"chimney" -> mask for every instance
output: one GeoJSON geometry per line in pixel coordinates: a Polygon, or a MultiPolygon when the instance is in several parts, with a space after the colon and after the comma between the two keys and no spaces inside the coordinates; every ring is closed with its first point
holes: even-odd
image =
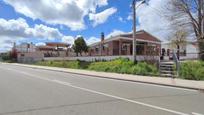
{"type": "Polygon", "coordinates": [[[103,31],[101,34],[101,42],[103,42],[105,38],[103,31]]]}

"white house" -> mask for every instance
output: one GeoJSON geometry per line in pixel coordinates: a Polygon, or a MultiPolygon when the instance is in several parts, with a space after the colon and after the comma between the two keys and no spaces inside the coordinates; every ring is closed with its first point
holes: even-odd
{"type": "Polygon", "coordinates": [[[17,52],[22,52],[20,53],[27,52],[27,53],[30,52],[35,52],[36,51],[36,47],[35,44],[31,43],[22,43],[22,44],[14,46],[17,52]]]}
{"type": "MultiPolygon", "coordinates": [[[[194,59],[198,59],[198,52],[199,54],[198,46],[197,42],[192,42],[188,41],[186,45],[182,46],[180,46],[180,59],[183,60],[194,59]]],[[[172,56],[171,54],[173,50],[175,51],[178,49],[174,47],[169,43],[163,43],[161,47],[162,47],[163,50],[165,50],[165,59],[166,59],[172,56]]]]}

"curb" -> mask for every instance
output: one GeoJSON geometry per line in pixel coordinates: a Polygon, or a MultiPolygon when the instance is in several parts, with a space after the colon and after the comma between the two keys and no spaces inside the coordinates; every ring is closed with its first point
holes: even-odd
{"type": "MultiPolygon", "coordinates": [[[[109,77],[97,75],[93,75],[80,73],[74,72],[70,72],[62,70],[55,70],[47,68],[41,68],[40,66],[38,67],[32,67],[28,65],[16,64],[14,64],[14,65],[26,67],[34,69],[41,69],[51,71],[53,71],[67,73],[79,75],[83,75],[89,77],[99,78],[108,79],[116,80],[127,81],[132,82],[143,83],[157,85],[166,86],[178,88],[188,89],[193,90],[197,90],[203,92],[204,92],[204,89],[192,87],[183,86],[175,85],[166,84],[151,82],[142,81],[138,80],[133,80],[118,78],[109,77]]],[[[41,66],[44,67],[49,67],[47,66],[41,66]]],[[[172,79],[174,79],[173,77],[172,79]]]]}

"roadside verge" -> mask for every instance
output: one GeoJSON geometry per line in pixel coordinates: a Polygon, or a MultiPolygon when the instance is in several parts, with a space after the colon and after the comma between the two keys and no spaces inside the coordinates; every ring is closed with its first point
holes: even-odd
{"type": "Polygon", "coordinates": [[[183,88],[189,89],[200,90],[204,91],[204,81],[185,80],[184,79],[170,78],[157,77],[147,76],[134,75],[124,74],[111,73],[103,72],[98,72],[86,70],[75,69],[61,68],[55,67],[39,66],[35,65],[19,64],[14,64],[12,65],[27,67],[35,69],[41,69],[53,71],[69,73],[83,75],[93,77],[106,78],[110,79],[121,80],[135,82],[145,83],[152,84],[167,86],[183,88]]]}

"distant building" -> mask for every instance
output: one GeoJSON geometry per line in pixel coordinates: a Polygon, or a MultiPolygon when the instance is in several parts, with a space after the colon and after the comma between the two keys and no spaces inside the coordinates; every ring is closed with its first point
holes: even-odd
{"type": "MultiPolygon", "coordinates": [[[[45,43],[45,45],[39,46],[35,46],[35,45],[31,43],[31,44],[24,43],[19,45],[14,48],[18,53],[17,58],[18,56],[18,62],[28,63],[37,61],[45,59],[59,59],[57,60],[64,59],[71,60],[75,60],[77,59],[86,61],[95,60],[109,60],[121,57],[132,59],[133,49],[133,37],[132,33],[123,34],[106,38],[105,37],[104,33],[102,33],[101,36],[101,41],[90,45],[87,53],[83,53],[82,56],[77,57],[73,49],[69,47],[72,45],[66,43],[50,42],[45,43]]],[[[136,47],[137,59],[142,61],[143,60],[159,60],[160,56],[161,46],[161,41],[157,38],[149,33],[143,30],[136,32],[136,37],[137,43],[136,47]]]]}
{"type": "Polygon", "coordinates": [[[15,42],[11,52],[15,53],[16,56],[15,57],[17,58],[17,62],[22,63],[31,63],[42,60],[44,58],[42,53],[41,52],[37,52],[36,49],[36,48],[35,44],[31,43],[24,43],[17,45],[16,44],[15,42]]]}
{"type": "MultiPolygon", "coordinates": [[[[185,44],[187,45],[184,45],[180,46],[180,52],[179,50],[180,54],[179,54],[180,56],[180,60],[196,59],[198,59],[199,53],[198,44],[197,42],[193,42],[189,41],[185,44]]],[[[172,53],[173,49],[176,53],[177,50],[178,49],[170,44],[172,43],[166,43],[162,44],[162,49],[165,53],[164,52],[164,57],[167,61],[169,58],[172,58],[172,53]]]]}
{"type": "Polygon", "coordinates": [[[36,51],[36,47],[35,44],[31,43],[22,43],[22,44],[14,46],[17,52],[23,53],[34,52],[36,51]]]}
{"type": "Polygon", "coordinates": [[[37,46],[36,50],[38,51],[36,52],[42,52],[45,58],[46,57],[65,57],[69,56],[69,51],[72,50],[68,47],[70,47],[70,44],[65,43],[51,42],[47,42],[46,45],[42,46],[37,46]]]}

